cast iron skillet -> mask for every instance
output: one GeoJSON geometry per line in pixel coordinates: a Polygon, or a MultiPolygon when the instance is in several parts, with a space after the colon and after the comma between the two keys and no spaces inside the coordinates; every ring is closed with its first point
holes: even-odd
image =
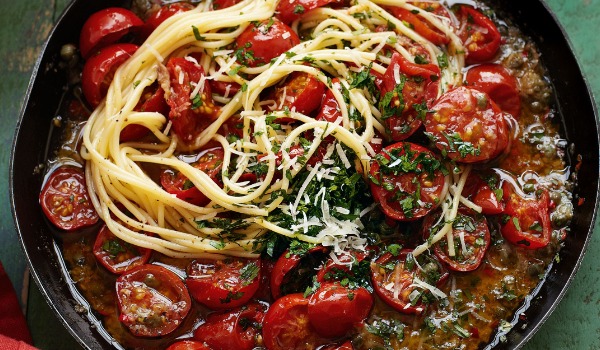
{"type": "MultiPolygon", "coordinates": [[[[73,287],[61,272],[62,261],[59,257],[57,245],[39,207],[38,198],[44,174],[39,165],[45,163],[49,151],[46,142],[51,129],[51,121],[55,114],[66,83],[66,75],[57,68],[60,48],[64,43],[77,43],[79,30],[88,16],[103,7],[126,5],[124,0],[105,0],[101,1],[75,0],[67,8],[52,31],[33,72],[15,134],[10,165],[10,193],[13,216],[18,233],[34,279],[48,303],[62,323],[79,343],[90,349],[112,349],[111,342],[93,328],[94,320],[77,313],[75,306],[83,301],[76,295],[72,295],[73,287]]],[[[554,264],[536,295],[526,300],[525,321],[515,317],[512,330],[505,335],[506,341],[498,341],[503,334],[498,334],[490,345],[498,349],[509,349],[520,348],[535,332],[548,317],[565,293],[579,266],[591,236],[598,201],[599,145],[595,104],[566,35],[542,0],[514,1],[495,0],[491,2],[497,10],[512,17],[525,34],[535,41],[542,54],[543,62],[548,69],[557,95],[556,107],[563,120],[563,132],[567,139],[575,142],[573,155],[581,155],[583,165],[579,173],[579,185],[575,193],[585,199],[584,205],[577,207],[571,230],[560,253],[560,263],[554,264]]]]}

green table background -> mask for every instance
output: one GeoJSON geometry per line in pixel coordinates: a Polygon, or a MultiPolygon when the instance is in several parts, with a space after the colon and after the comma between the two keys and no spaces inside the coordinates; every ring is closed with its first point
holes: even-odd
{"type": "MultiPolygon", "coordinates": [[[[41,47],[53,24],[69,1],[65,0],[0,0],[0,61],[4,62],[0,66],[0,170],[5,175],[0,177],[0,257],[18,293],[29,292],[28,303],[25,307],[35,345],[43,349],[76,349],[80,348],[51,312],[33,283],[27,288],[29,280],[25,275],[26,263],[13,225],[8,196],[8,167],[13,133],[30,76],[41,47]]],[[[525,348],[526,350],[543,349],[600,349],[600,263],[600,228],[596,222],[594,235],[580,270],[565,297],[553,314],[525,348]]],[[[546,0],[566,30],[573,44],[576,54],[595,95],[600,97],[600,37],[597,32],[600,27],[600,0],[546,0]]]]}

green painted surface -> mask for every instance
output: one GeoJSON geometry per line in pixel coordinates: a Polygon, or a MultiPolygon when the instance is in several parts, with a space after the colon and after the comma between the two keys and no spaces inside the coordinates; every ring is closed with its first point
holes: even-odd
{"type": "MultiPolygon", "coordinates": [[[[0,59],[3,63],[0,67],[0,118],[2,125],[0,132],[0,171],[6,175],[0,178],[0,257],[17,290],[21,290],[25,262],[13,226],[8,197],[8,172],[9,150],[16,121],[31,72],[41,45],[53,22],[69,1],[63,0],[39,0],[17,1],[0,0],[0,59]]],[[[525,348],[526,350],[549,349],[600,349],[600,265],[596,263],[600,258],[600,227],[597,222],[594,235],[580,270],[566,296],[553,314],[525,348]]],[[[600,39],[598,35],[600,24],[600,0],[546,0],[566,30],[573,44],[577,56],[596,96],[600,96],[600,39]]],[[[36,288],[31,286],[28,309],[28,319],[36,345],[43,349],[76,349],[77,345],[57,321],[36,288]]]]}

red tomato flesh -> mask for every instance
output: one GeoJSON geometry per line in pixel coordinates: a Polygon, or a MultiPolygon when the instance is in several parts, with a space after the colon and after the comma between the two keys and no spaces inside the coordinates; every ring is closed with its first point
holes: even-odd
{"type": "Polygon", "coordinates": [[[212,350],[207,346],[201,342],[190,340],[184,340],[175,343],[169,346],[166,350],[212,350]]]}
{"type": "Polygon", "coordinates": [[[517,80],[506,68],[498,64],[482,64],[469,69],[466,75],[465,79],[468,85],[474,88],[484,92],[504,111],[512,115],[513,117],[518,118],[521,110],[521,102],[517,80]]]}
{"type": "Polygon", "coordinates": [[[136,267],[147,263],[153,250],[135,246],[124,241],[117,237],[104,225],[98,233],[93,248],[94,255],[99,262],[112,273],[117,274],[121,274],[131,270],[136,267]]]}
{"type": "Polygon", "coordinates": [[[503,216],[503,223],[501,227],[501,233],[506,240],[516,245],[529,249],[536,249],[545,247],[549,244],[552,234],[552,230],[549,212],[550,200],[549,195],[547,190],[543,190],[538,198],[524,198],[514,191],[511,185],[505,184],[503,187],[506,204],[505,216],[503,216]]]}

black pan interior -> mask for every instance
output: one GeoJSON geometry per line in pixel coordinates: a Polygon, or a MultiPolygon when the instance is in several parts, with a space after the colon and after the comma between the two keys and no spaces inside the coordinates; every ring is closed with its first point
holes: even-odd
{"type": "MultiPolygon", "coordinates": [[[[61,46],[66,43],[77,43],[79,30],[88,16],[103,7],[125,5],[126,1],[111,0],[99,1],[75,0],[65,11],[51,35],[35,68],[15,135],[10,166],[10,181],[11,201],[16,228],[19,235],[35,281],[49,304],[59,319],[79,343],[90,349],[111,349],[111,344],[103,338],[87,319],[75,311],[75,304],[67,283],[61,272],[60,261],[55,250],[52,236],[38,204],[38,196],[45,171],[38,166],[45,163],[47,152],[46,140],[50,132],[52,119],[55,115],[66,81],[64,74],[57,69],[58,55],[61,46]]],[[[591,235],[598,198],[598,170],[599,147],[595,105],[585,79],[562,29],[547,7],[541,0],[516,1],[497,1],[491,1],[494,8],[509,15],[537,44],[542,54],[542,61],[548,69],[557,94],[556,106],[564,124],[563,128],[568,140],[574,142],[574,155],[582,155],[582,166],[579,175],[579,186],[576,191],[579,196],[585,198],[584,204],[576,208],[576,215],[571,226],[571,231],[560,254],[560,263],[554,265],[525,314],[525,320],[513,320],[516,324],[503,341],[496,340],[496,349],[512,349],[521,347],[540,326],[554,309],[564,294],[580,263],[591,235]]]]}

